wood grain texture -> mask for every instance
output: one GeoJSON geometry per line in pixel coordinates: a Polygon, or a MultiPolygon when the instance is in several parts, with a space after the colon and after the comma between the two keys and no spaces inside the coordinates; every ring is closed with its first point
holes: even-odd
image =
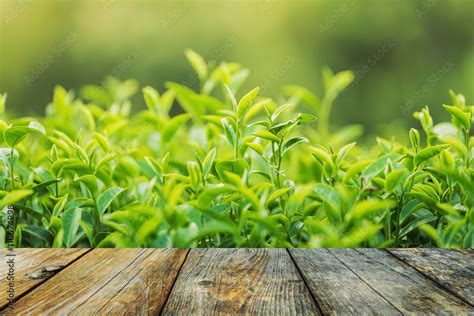
{"type": "Polygon", "coordinates": [[[290,253],[293,257],[295,262],[324,314],[361,314],[372,315],[377,314],[390,315],[401,314],[398,310],[386,300],[363,281],[327,249],[291,249],[290,253]]]}
{"type": "MultiPolygon", "coordinates": [[[[16,315],[92,315],[116,315],[157,314],[161,309],[167,297],[178,272],[184,261],[188,250],[180,249],[95,249],[17,302],[14,311],[16,315]]],[[[9,309],[5,311],[6,315],[10,313],[9,309]]]]}
{"type": "Polygon", "coordinates": [[[474,253],[465,253],[450,249],[389,249],[391,253],[429,278],[463,299],[474,306],[474,253]]]}
{"type": "Polygon", "coordinates": [[[194,315],[235,314],[288,315],[311,315],[320,314],[317,306],[313,300],[309,291],[285,249],[196,249],[191,251],[186,262],[181,271],[164,310],[164,315],[194,315]]]}
{"type": "MultiPolygon", "coordinates": [[[[15,249],[12,253],[3,248],[0,253],[2,260],[0,267],[0,292],[3,297],[7,290],[9,281],[7,280],[7,276],[9,268],[7,261],[13,257],[14,262],[14,283],[15,297],[18,298],[31,289],[54,275],[75,260],[91,250],[89,249],[15,249]],[[16,256],[8,256],[13,254],[16,256]]],[[[0,300],[0,309],[5,308],[8,303],[5,299],[0,300]]]]}
{"type": "Polygon", "coordinates": [[[386,251],[378,249],[339,249],[335,250],[331,249],[330,251],[343,262],[350,269],[360,277],[361,279],[403,313],[432,314],[459,314],[474,313],[474,309],[468,304],[440,287],[434,282],[428,279],[410,266],[399,261],[386,251]]]}

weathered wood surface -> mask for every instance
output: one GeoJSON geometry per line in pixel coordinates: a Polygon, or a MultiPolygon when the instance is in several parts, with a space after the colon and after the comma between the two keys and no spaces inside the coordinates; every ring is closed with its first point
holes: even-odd
{"type": "Polygon", "coordinates": [[[401,260],[413,267],[424,275],[460,297],[472,305],[474,305],[474,256],[467,256],[464,252],[456,251],[445,251],[441,249],[391,249],[389,251],[401,260]]]}
{"type": "Polygon", "coordinates": [[[446,291],[434,282],[428,279],[405,263],[401,262],[384,250],[378,249],[339,249],[337,250],[329,250],[338,258],[350,269],[360,277],[361,279],[403,313],[408,314],[413,313],[434,314],[439,313],[448,314],[461,314],[471,309],[474,313],[471,306],[459,298],[446,291]]]}
{"type": "Polygon", "coordinates": [[[0,314],[13,315],[172,315],[256,314],[269,315],[353,314],[376,315],[417,314],[474,314],[473,295],[474,251],[470,249],[459,250],[435,249],[250,249],[16,249],[15,272],[16,303],[14,309],[8,308],[6,298],[6,249],[0,249],[3,263],[0,267],[0,314]],[[43,270],[54,270],[49,273],[43,270]]]}
{"type": "MultiPolygon", "coordinates": [[[[47,280],[89,251],[89,249],[16,249],[11,253],[3,249],[0,253],[2,260],[1,264],[5,266],[0,268],[0,288],[1,298],[6,293],[9,281],[7,279],[9,267],[8,262],[9,258],[14,260],[14,278],[15,284],[14,288],[16,297],[20,297],[31,289],[47,280]],[[13,252],[14,256],[8,256],[7,254],[11,255],[13,252]]],[[[0,302],[0,309],[5,307],[9,302],[3,299],[0,302]]]]}
{"type": "Polygon", "coordinates": [[[292,249],[290,251],[305,280],[318,303],[324,313],[349,314],[372,314],[379,313],[387,315],[399,314],[399,312],[393,305],[373,289],[327,249],[292,249]]]}
{"type": "Polygon", "coordinates": [[[186,264],[183,268],[179,276],[164,310],[164,314],[192,315],[207,314],[235,314],[239,313],[269,315],[317,315],[319,311],[301,276],[298,272],[286,250],[281,249],[197,249],[191,251],[186,264]]]}
{"type": "Polygon", "coordinates": [[[35,289],[16,303],[14,310],[7,309],[6,314],[33,315],[53,315],[66,313],[70,315],[93,315],[101,314],[106,315],[155,314],[160,311],[186,255],[189,250],[157,249],[97,249],[88,253],[79,261],[74,262],[69,268],[60,272],[53,278],[35,289]]]}

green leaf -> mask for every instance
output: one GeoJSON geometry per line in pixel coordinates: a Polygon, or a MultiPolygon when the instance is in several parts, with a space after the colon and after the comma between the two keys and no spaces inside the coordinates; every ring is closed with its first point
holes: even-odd
{"type": "Polygon", "coordinates": [[[291,100],[295,99],[297,101],[302,101],[309,105],[316,113],[319,113],[321,105],[321,102],[318,97],[313,94],[312,92],[305,88],[300,86],[294,85],[284,86],[284,92],[287,96],[291,96],[292,98],[291,100]]]}
{"type": "Polygon", "coordinates": [[[213,201],[216,202],[218,197],[223,194],[227,194],[233,192],[233,187],[225,184],[224,185],[210,188],[201,193],[198,198],[199,205],[202,207],[209,207],[209,205],[211,205],[213,201]]]}
{"type": "Polygon", "coordinates": [[[14,190],[16,191],[9,192],[4,196],[0,202],[0,210],[8,206],[20,201],[25,198],[30,196],[35,192],[32,190],[14,190]]]}
{"type": "Polygon", "coordinates": [[[292,130],[299,124],[299,120],[297,119],[292,119],[294,120],[289,120],[276,125],[272,127],[271,127],[269,131],[275,135],[280,135],[278,136],[286,135],[292,130]]]}
{"type": "Polygon", "coordinates": [[[54,239],[52,247],[55,248],[61,248],[63,247],[63,243],[64,231],[61,227],[57,233],[54,239]]]}
{"type": "Polygon", "coordinates": [[[246,170],[248,170],[249,167],[247,163],[244,159],[238,158],[240,159],[232,160],[223,160],[216,163],[216,170],[221,179],[226,180],[227,182],[228,178],[225,173],[229,172],[242,176],[246,170]]]}
{"type": "Polygon", "coordinates": [[[117,187],[114,187],[107,190],[99,196],[99,197],[97,201],[97,208],[100,215],[104,214],[107,208],[110,206],[114,199],[118,197],[121,193],[125,191],[125,189],[117,187]]]}
{"type": "Polygon", "coordinates": [[[311,150],[312,155],[320,162],[324,169],[325,173],[326,176],[329,177],[333,176],[336,170],[336,166],[331,156],[331,155],[321,148],[317,147],[312,147],[311,150]]]}
{"type": "Polygon", "coordinates": [[[4,94],[0,94],[0,115],[4,114],[6,105],[7,95],[5,92],[4,94]]]}
{"type": "Polygon", "coordinates": [[[342,201],[340,196],[338,192],[332,187],[326,184],[320,183],[314,186],[314,191],[320,200],[322,200],[325,204],[324,210],[328,219],[332,222],[337,222],[340,220],[341,212],[340,214],[342,201]]]}
{"type": "Polygon", "coordinates": [[[418,210],[424,207],[425,205],[424,203],[417,199],[413,199],[404,205],[400,214],[400,220],[401,224],[404,224],[407,219],[414,213],[418,210]]]}
{"type": "Polygon", "coordinates": [[[287,187],[286,188],[282,188],[277,190],[271,194],[268,198],[266,202],[267,205],[271,204],[272,202],[283,196],[288,192],[289,192],[291,188],[287,187]]]}
{"type": "Polygon", "coordinates": [[[229,86],[225,84],[224,86],[227,93],[227,95],[232,104],[232,108],[235,113],[237,110],[237,105],[238,107],[237,101],[233,92],[232,91],[229,87],[229,86]]]}
{"type": "Polygon", "coordinates": [[[44,127],[39,123],[35,122],[31,122],[29,127],[23,126],[14,126],[7,129],[4,134],[4,138],[6,142],[9,146],[13,148],[19,144],[24,140],[31,134],[40,134],[45,135],[46,133],[44,127]]]}
{"type": "Polygon", "coordinates": [[[105,153],[109,153],[110,149],[110,144],[108,140],[102,135],[98,133],[95,132],[94,135],[94,137],[97,142],[101,148],[105,153]]]}
{"type": "Polygon", "coordinates": [[[300,113],[298,116],[298,124],[305,124],[313,122],[317,120],[317,117],[315,116],[310,114],[300,113]]]}
{"type": "Polygon", "coordinates": [[[198,75],[201,80],[203,80],[207,77],[208,73],[208,69],[207,65],[205,61],[199,54],[194,51],[188,48],[185,52],[186,57],[191,65],[198,75]]]}
{"type": "Polygon", "coordinates": [[[50,233],[41,227],[32,225],[28,225],[22,228],[22,232],[29,234],[37,239],[43,240],[46,246],[50,245],[53,239],[51,233],[50,233]]]}
{"type": "Polygon", "coordinates": [[[85,175],[76,179],[75,181],[84,183],[86,186],[91,192],[94,196],[98,191],[99,190],[97,178],[93,175],[85,175]]]}
{"type": "Polygon", "coordinates": [[[440,163],[443,170],[448,172],[452,172],[454,169],[455,165],[455,161],[453,155],[447,150],[443,150],[440,154],[439,159],[440,157],[440,163]]]}
{"type": "Polygon", "coordinates": [[[307,138],[303,137],[295,137],[286,142],[283,146],[282,156],[284,156],[290,149],[299,144],[304,143],[309,143],[309,141],[307,138]]]}
{"type": "Polygon", "coordinates": [[[216,148],[213,148],[206,156],[203,162],[202,167],[203,174],[204,178],[206,178],[210,171],[213,165],[214,161],[216,157],[216,152],[217,154],[216,148]]]}
{"type": "Polygon", "coordinates": [[[242,118],[251,106],[252,105],[260,90],[259,86],[242,97],[238,104],[236,113],[238,118],[242,118]]]}
{"type": "Polygon", "coordinates": [[[23,211],[39,220],[43,217],[43,214],[42,209],[34,209],[21,204],[15,203],[11,204],[11,205],[18,209],[23,211]]]}
{"type": "Polygon", "coordinates": [[[70,209],[65,211],[61,219],[63,226],[64,233],[63,237],[63,241],[64,245],[68,248],[72,246],[80,224],[81,218],[81,209],[77,208],[73,208],[75,209],[70,209]]]}
{"type": "Polygon", "coordinates": [[[37,192],[39,192],[46,188],[47,188],[52,185],[58,183],[62,182],[62,180],[60,179],[53,179],[51,180],[45,181],[31,188],[33,190],[37,192]]]}
{"type": "Polygon", "coordinates": [[[228,117],[221,119],[222,125],[223,125],[226,137],[231,146],[233,147],[237,146],[238,139],[237,130],[237,125],[233,118],[229,117],[228,117]]]}
{"type": "Polygon", "coordinates": [[[289,103],[278,107],[272,115],[271,118],[272,121],[276,121],[280,115],[291,107],[292,107],[296,104],[289,103]]]}
{"type": "Polygon", "coordinates": [[[150,168],[152,169],[156,176],[161,177],[162,175],[162,167],[155,158],[150,157],[146,157],[144,158],[150,168]]]}
{"type": "Polygon", "coordinates": [[[356,206],[346,215],[346,220],[356,220],[364,217],[368,217],[378,213],[388,208],[393,208],[396,204],[394,201],[388,200],[384,200],[373,199],[369,200],[359,201],[356,206]]]}
{"type": "Polygon", "coordinates": [[[400,232],[400,238],[404,237],[412,231],[421,226],[434,221],[438,218],[437,217],[432,215],[428,215],[417,219],[413,221],[402,229],[400,232]]]}
{"type": "Polygon", "coordinates": [[[259,144],[251,142],[247,143],[244,144],[254,151],[261,156],[263,155],[264,151],[263,147],[259,144]]]}
{"type": "Polygon", "coordinates": [[[60,198],[58,202],[55,205],[53,209],[52,216],[55,217],[59,217],[59,216],[63,211],[68,201],[68,194],[66,194],[61,198],[60,198]]]}
{"type": "Polygon", "coordinates": [[[142,89],[144,99],[147,106],[150,111],[156,114],[160,113],[160,96],[157,90],[150,86],[147,86],[142,89]]]}
{"type": "Polygon", "coordinates": [[[255,132],[253,135],[257,137],[269,140],[273,142],[278,143],[280,142],[280,140],[277,136],[266,130],[262,130],[255,132]]]}
{"type": "Polygon", "coordinates": [[[351,143],[342,147],[338,152],[337,158],[336,159],[336,163],[339,165],[344,159],[347,154],[356,144],[356,142],[352,142],[354,143],[351,143]]]}
{"type": "Polygon", "coordinates": [[[441,145],[437,145],[428,147],[421,150],[415,155],[414,162],[416,166],[420,165],[420,164],[429,159],[437,155],[443,151],[445,149],[449,147],[449,145],[445,144],[441,145]]]}
{"type": "Polygon", "coordinates": [[[320,183],[315,185],[314,190],[314,191],[321,200],[331,205],[334,209],[338,209],[341,205],[342,201],[340,196],[338,192],[332,187],[326,184],[320,183]]]}
{"type": "Polygon", "coordinates": [[[182,126],[190,119],[190,115],[188,114],[181,114],[174,117],[166,124],[161,137],[162,137],[162,142],[166,144],[167,143],[172,140],[173,137],[182,126]]]}
{"type": "Polygon", "coordinates": [[[420,135],[417,129],[411,128],[409,134],[411,143],[413,148],[416,150],[420,147],[421,142],[420,139],[420,135]]]}
{"type": "Polygon", "coordinates": [[[397,154],[389,154],[379,158],[374,162],[365,168],[361,175],[361,177],[365,179],[366,183],[371,182],[369,181],[383,171],[388,163],[388,161],[395,162],[399,160],[402,156],[403,155],[397,154]]]}
{"type": "Polygon", "coordinates": [[[197,94],[192,90],[182,85],[172,82],[168,82],[166,85],[176,93],[176,97],[179,103],[187,113],[192,114],[194,118],[198,118],[206,114],[206,110],[216,111],[225,109],[227,107],[217,99],[213,97],[206,95],[197,94]]]}
{"type": "Polygon", "coordinates": [[[201,180],[200,171],[198,166],[196,162],[194,161],[189,161],[187,164],[188,173],[191,183],[191,185],[195,187],[198,186],[201,180]]]}
{"type": "Polygon", "coordinates": [[[354,78],[354,74],[350,71],[344,71],[334,74],[327,67],[322,74],[325,78],[324,82],[325,84],[326,93],[329,98],[333,100],[352,82],[354,78]]]}
{"type": "Polygon", "coordinates": [[[97,163],[94,174],[98,174],[96,173],[109,162],[116,158],[117,156],[117,154],[115,153],[109,153],[100,159],[97,163]]]}
{"type": "Polygon", "coordinates": [[[394,191],[401,183],[403,176],[407,173],[406,169],[400,168],[392,171],[386,176],[385,183],[385,190],[390,193],[394,191]]]}
{"type": "Polygon", "coordinates": [[[471,114],[466,112],[455,106],[443,105],[444,108],[458,121],[459,121],[466,131],[470,130],[471,118],[471,114]]]}
{"type": "Polygon", "coordinates": [[[37,131],[39,133],[43,135],[46,135],[46,130],[44,126],[38,122],[36,121],[31,121],[28,127],[32,129],[37,131]]]}

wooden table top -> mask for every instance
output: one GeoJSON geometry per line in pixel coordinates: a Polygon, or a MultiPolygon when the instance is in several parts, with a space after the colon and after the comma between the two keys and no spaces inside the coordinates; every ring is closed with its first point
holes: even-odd
{"type": "MultiPolygon", "coordinates": [[[[5,259],[0,264],[0,313],[7,315],[155,315],[159,314],[172,315],[249,314],[276,315],[369,314],[385,315],[418,313],[427,314],[474,314],[474,250],[429,249],[184,249],[14,249],[15,307],[10,309],[5,295],[8,289],[7,275],[8,265],[5,259]]],[[[8,250],[0,249],[1,258],[7,259],[8,250]]]]}

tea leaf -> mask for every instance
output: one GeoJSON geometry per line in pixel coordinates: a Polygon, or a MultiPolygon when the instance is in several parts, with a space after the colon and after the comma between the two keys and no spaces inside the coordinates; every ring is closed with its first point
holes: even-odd
{"type": "Polygon", "coordinates": [[[190,49],[185,50],[185,54],[188,60],[193,68],[199,76],[200,79],[202,80],[206,78],[208,74],[208,70],[207,65],[204,59],[198,54],[194,51],[190,49]]]}
{"type": "Polygon", "coordinates": [[[204,178],[206,178],[210,171],[212,167],[217,154],[216,148],[213,148],[207,155],[204,160],[203,163],[202,169],[204,178]]]}
{"type": "Polygon", "coordinates": [[[236,113],[238,118],[242,118],[246,113],[253,103],[261,88],[257,87],[242,97],[238,104],[236,113]]]}
{"type": "Polygon", "coordinates": [[[70,209],[65,211],[61,219],[63,226],[64,233],[63,236],[63,241],[64,245],[68,248],[72,246],[80,224],[81,218],[81,211],[79,208],[70,209]]]}
{"type": "Polygon", "coordinates": [[[238,135],[237,134],[237,125],[235,121],[230,117],[226,117],[221,120],[222,124],[223,125],[226,137],[231,146],[233,147],[237,146],[238,135]]]}
{"type": "Polygon", "coordinates": [[[287,141],[283,146],[282,156],[284,156],[290,149],[299,144],[304,143],[309,143],[309,141],[307,138],[303,137],[296,137],[287,141]]]}
{"type": "Polygon", "coordinates": [[[257,137],[269,140],[273,142],[278,143],[280,142],[280,139],[276,136],[270,132],[266,130],[262,130],[255,132],[253,135],[257,137]]]}
{"type": "Polygon", "coordinates": [[[443,106],[452,116],[456,118],[457,121],[459,121],[466,131],[470,129],[471,121],[470,113],[467,113],[462,110],[461,109],[454,106],[443,105],[443,106]]]}
{"type": "Polygon", "coordinates": [[[97,200],[97,208],[100,215],[104,214],[107,209],[112,203],[121,193],[125,191],[125,189],[117,187],[114,187],[107,190],[103,193],[101,194],[97,200]]]}
{"type": "Polygon", "coordinates": [[[439,154],[440,153],[450,145],[437,145],[435,146],[431,146],[423,149],[417,153],[414,159],[414,162],[416,166],[420,165],[420,164],[429,159],[439,154]]]}
{"type": "Polygon", "coordinates": [[[27,197],[31,196],[34,192],[35,191],[29,190],[25,190],[21,189],[23,190],[17,190],[10,192],[7,193],[0,201],[0,209],[2,209],[9,205],[13,204],[22,200],[27,197]]]}

